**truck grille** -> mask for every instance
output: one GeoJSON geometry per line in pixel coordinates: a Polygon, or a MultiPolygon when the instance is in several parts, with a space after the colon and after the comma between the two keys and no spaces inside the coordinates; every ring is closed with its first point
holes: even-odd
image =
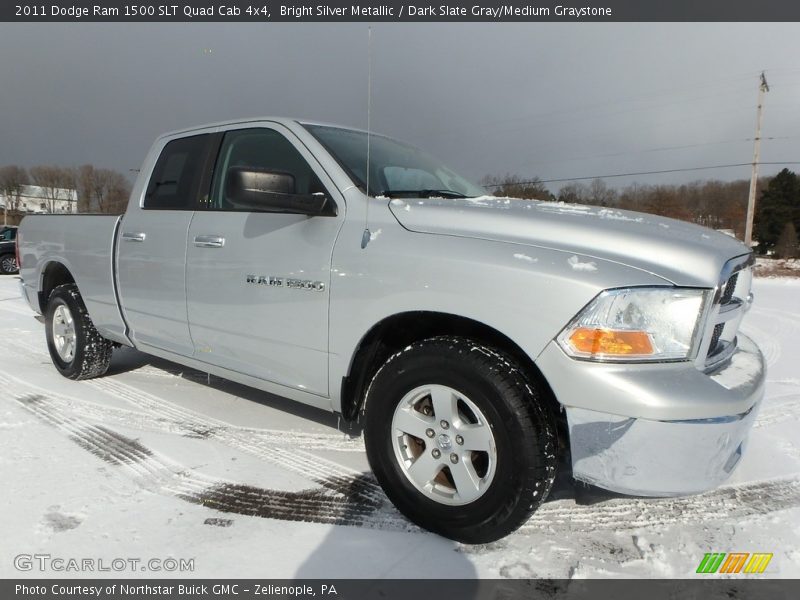
{"type": "Polygon", "coordinates": [[[726,361],[736,349],[736,337],[742,317],[749,305],[750,288],[752,276],[751,271],[752,255],[736,258],[726,264],[715,294],[715,301],[710,311],[708,324],[704,338],[709,342],[701,347],[705,349],[702,366],[708,370],[712,370],[726,361]]]}
{"type": "Polygon", "coordinates": [[[728,304],[731,300],[733,296],[738,279],[739,273],[737,272],[730,277],[727,282],[725,286],[723,294],[721,300],[721,304],[728,304]]]}
{"type": "Polygon", "coordinates": [[[711,340],[709,347],[709,351],[708,356],[713,356],[714,352],[718,348],[720,338],[722,334],[724,327],[724,323],[720,323],[714,326],[713,332],[711,340]]]}

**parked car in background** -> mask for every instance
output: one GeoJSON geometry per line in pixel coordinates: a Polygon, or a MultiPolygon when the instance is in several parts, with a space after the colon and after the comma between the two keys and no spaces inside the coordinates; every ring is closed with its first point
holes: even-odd
{"type": "Polygon", "coordinates": [[[0,274],[14,274],[18,272],[18,267],[16,257],[16,250],[15,243],[17,232],[17,226],[3,226],[0,230],[0,274]]]}

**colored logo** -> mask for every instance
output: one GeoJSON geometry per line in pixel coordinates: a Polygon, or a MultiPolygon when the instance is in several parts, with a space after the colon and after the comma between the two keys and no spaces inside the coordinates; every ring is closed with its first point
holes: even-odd
{"type": "Polygon", "coordinates": [[[717,573],[732,574],[747,573],[752,574],[763,573],[769,564],[773,556],[773,553],[706,553],[697,568],[696,573],[709,574],[717,573]]]}

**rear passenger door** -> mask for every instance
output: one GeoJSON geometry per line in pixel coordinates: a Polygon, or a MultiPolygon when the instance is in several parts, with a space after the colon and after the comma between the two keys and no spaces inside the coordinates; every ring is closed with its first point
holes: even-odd
{"type": "Polygon", "coordinates": [[[151,176],[142,192],[138,207],[132,203],[123,217],[119,235],[117,259],[118,282],[123,313],[136,346],[150,346],[187,356],[193,353],[187,318],[185,284],[185,270],[187,234],[201,185],[208,183],[215,136],[210,133],[168,140],[163,146],[152,170],[151,176]]]}
{"type": "Polygon", "coordinates": [[[289,130],[277,124],[265,124],[259,127],[251,125],[225,132],[218,155],[209,196],[201,200],[189,230],[186,279],[188,314],[191,335],[195,346],[195,358],[245,374],[324,397],[328,397],[328,310],[332,248],[344,217],[344,200],[317,161],[289,130]],[[325,194],[335,203],[335,210],[325,216],[316,216],[259,211],[234,201],[229,192],[231,176],[241,169],[282,174],[291,177],[293,193],[306,195],[325,194]]]}

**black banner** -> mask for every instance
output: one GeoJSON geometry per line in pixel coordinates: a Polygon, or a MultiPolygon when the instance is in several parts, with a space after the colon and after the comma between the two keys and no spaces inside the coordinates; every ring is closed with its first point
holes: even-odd
{"type": "Polygon", "coordinates": [[[562,0],[540,2],[513,0],[494,2],[487,0],[450,0],[430,3],[392,0],[375,1],[309,0],[305,2],[293,0],[106,0],[54,0],[39,2],[18,0],[0,5],[0,21],[11,22],[203,22],[500,22],[746,22],[750,21],[773,22],[800,21],[800,2],[783,0],[674,0],[667,1],[633,0],[562,0]]]}

